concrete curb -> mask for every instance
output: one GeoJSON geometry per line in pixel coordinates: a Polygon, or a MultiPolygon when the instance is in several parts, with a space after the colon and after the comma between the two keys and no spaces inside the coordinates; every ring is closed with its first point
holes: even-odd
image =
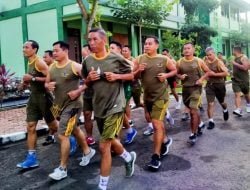
{"type": "MultiPolygon", "coordinates": [[[[27,132],[15,132],[17,133],[13,133],[4,135],[0,135],[0,146],[16,142],[24,140],[27,138],[27,132]]],[[[43,125],[41,128],[40,126],[38,130],[37,128],[37,136],[41,136],[47,134],[48,132],[48,127],[47,125],[43,125]]]]}

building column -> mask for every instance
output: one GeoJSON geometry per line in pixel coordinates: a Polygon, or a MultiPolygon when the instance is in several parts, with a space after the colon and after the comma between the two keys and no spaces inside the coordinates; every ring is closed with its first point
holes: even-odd
{"type": "Polygon", "coordinates": [[[57,13],[57,19],[58,35],[58,39],[61,40],[65,40],[64,37],[64,33],[63,18],[63,6],[58,6],[56,7],[57,13]]]}
{"type": "Polygon", "coordinates": [[[131,42],[132,54],[134,57],[138,55],[138,42],[137,33],[136,33],[134,24],[131,24],[131,42]]]}
{"type": "MultiPolygon", "coordinates": [[[[26,13],[22,13],[21,15],[22,19],[22,28],[23,42],[26,42],[28,39],[28,34],[27,19],[27,15],[26,13]]],[[[25,72],[27,72],[28,68],[28,64],[26,64],[27,60],[28,59],[24,58],[24,64],[25,72]]],[[[26,8],[27,6],[26,0],[25,1],[21,1],[21,8],[26,8]]]]}

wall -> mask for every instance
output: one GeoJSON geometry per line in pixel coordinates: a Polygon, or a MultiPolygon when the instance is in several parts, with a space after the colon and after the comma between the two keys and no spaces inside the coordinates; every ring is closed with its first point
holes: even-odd
{"type": "Polygon", "coordinates": [[[38,54],[41,56],[43,55],[44,51],[48,49],[52,49],[52,44],[56,41],[58,40],[58,33],[57,18],[56,11],[57,10],[54,9],[46,11],[31,14],[27,15],[27,21],[28,35],[28,39],[30,39],[34,40],[38,42],[40,46],[38,54]]]}
{"type": "Polygon", "coordinates": [[[1,62],[7,65],[7,68],[10,69],[15,72],[17,77],[21,77],[24,72],[25,72],[24,60],[22,52],[23,41],[22,28],[22,21],[21,17],[17,17],[10,19],[1,21],[0,24],[1,25],[0,30],[0,35],[1,33],[0,40],[0,45],[1,49],[0,50],[1,58],[1,62]]]}

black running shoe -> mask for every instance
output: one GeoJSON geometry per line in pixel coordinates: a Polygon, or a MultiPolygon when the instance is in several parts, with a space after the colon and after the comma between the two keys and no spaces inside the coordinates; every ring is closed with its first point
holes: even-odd
{"type": "Polygon", "coordinates": [[[166,143],[162,143],[161,148],[161,156],[164,156],[168,154],[170,146],[171,146],[173,141],[172,138],[169,138],[167,142],[166,143]]]}
{"type": "Polygon", "coordinates": [[[161,165],[160,156],[156,154],[154,154],[153,156],[152,154],[152,158],[150,162],[149,164],[148,162],[148,168],[152,170],[157,171],[160,167],[161,165]]]}
{"type": "Polygon", "coordinates": [[[197,139],[196,134],[194,134],[190,136],[187,142],[189,144],[192,146],[195,145],[197,139]]]}
{"type": "Polygon", "coordinates": [[[204,129],[202,127],[198,127],[197,134],[197,136],[201,136],[203,133],[202,129],[204,129]]]}
{"type": "Polygon", "coordinates": [[[52,136],[50,135],[46,137],[45,142],[42,143],[43,146],[46,146],[52,144],[56,142],[55,138],[52,136]]]}
{"type": "Polygon", "coordinates": [[[215,127],[215,123],[211,121],[209,121],[207,129],[211,130],[212,129],[215,127]]]}
{"type": "Polygon", "coordinates": [[[224,121],[227,121],[229,118],[229,114],[228,109],[225,113],[225,111],[223,111],[223,115],[224,121]]]}

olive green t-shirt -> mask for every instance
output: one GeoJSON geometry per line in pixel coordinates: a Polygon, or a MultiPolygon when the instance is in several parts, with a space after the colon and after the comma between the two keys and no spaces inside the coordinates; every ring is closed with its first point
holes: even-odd
{"type": "MultiPolygon", "coordinates": [[[[39,71],[36,65],[40,60],[39,59],[41,58],[37,57],[36,57],[34,61],[30,63],[28,63],[28,74],[32,75],[34,77],[46,77],[43,73],[39,71]]],[[[47,92],[46,91],[44,84],[44,82],[36,81],[30,81],[30,90],[32,94],[43,93],[47,92]]]]}
{"type": "MultiPolygon", "coordinates": [[[[233,79],[238,82],[248,82],[249,80],[249,75],[248,70],[243,70],[237,67],[238,66],[233,66],[233,79]]],[[[234,61],[241,65],[243,64],[241,60],[243,59],[241,58],[247,58],[247,56],[242,54],[241,56],[235,58],[234,61]]]]}
{"type": "Polygon", "coordinates": [[[166,87],[167,85],[167,80],[164,82],[160,82],[157,76],[160,73],[168,73],[167,68],[168,60],[166,56],[160,55],[159,54],[153,57],[148,56],[147,54],[142,54],[144,55],[140,55],[137,59],[138,64],[146,63],[147,65],[145,69],[141,74],[141,80],[144,92],[144,100],[147,101],[153,102],[157,100],[167,100],[168,98],[168,92],[166,87]]]}
{"type": "Polygon", "coordinates": [[[186,60],[185,58],[181,58],[177,63],[178,71],[179,69],[179,74],[184,75],[182,74],[186,74],[187,75],[183,81],[182,79],[182,83],[183,87],[191,87],[196,86],[196,81],[199,80],[202,75],[202,70],[200,64],[200,59],[196,57],[195,57],[191,60],[186,60]]]}
{"type": "MultiPolygon", "coordinates": [[[[207,59],[204,61],[210,70],[214,72],[214,73],[218,73],[223,72],[222,65],[220,64],[225,64],[217,58],[212,62],[211,62],[207,59]]],[[[225,81],[224,77],[209,77],[208,80],[209,83],[224,83],[225,81]]]]}
{"type": "Polygon", "coordinates": [[[51,81],[55,81],[56,82],[54,94],[55,98],[54,100],[54,104],[58,106],[62,109],[70,106],[73,108],[81,108],[82,106],[82,100],[81,96],[80,96],[74,100],[71,100],[67,93],[73,90],[74,90],[78,89],[80,82],[80,76],[74,71],[73,66],[73,61],[69,61],[66,65],[62,66],[58,65],[59,64],[55,63],[51,65],[49,70],[50,76],[51,81]]]}
{"type": "Polygon", "coordinates": [[[131,73],[131,67],[129,63],[122,57],[114,53],[108,53],[108,55],[103,58],[97,58],[93,55],[88,56],[83,62],[82,67],[82,74],[84,78],[86,78],[92,67],[98,72],[101,76],[100,80],[95,81],[91,82],[91,86],[89,86],[93,88],[93,96],[92,100],[93,104],[93,109],[96,117],[101,118],[105,118],[111,115],[116,113],[123,112],[126,104],[124,92],[123,81],[119,80],[112,82],[107,81],[105,77],[104,72],[112,72],[118,74],[122,74],[131,73]]]}

